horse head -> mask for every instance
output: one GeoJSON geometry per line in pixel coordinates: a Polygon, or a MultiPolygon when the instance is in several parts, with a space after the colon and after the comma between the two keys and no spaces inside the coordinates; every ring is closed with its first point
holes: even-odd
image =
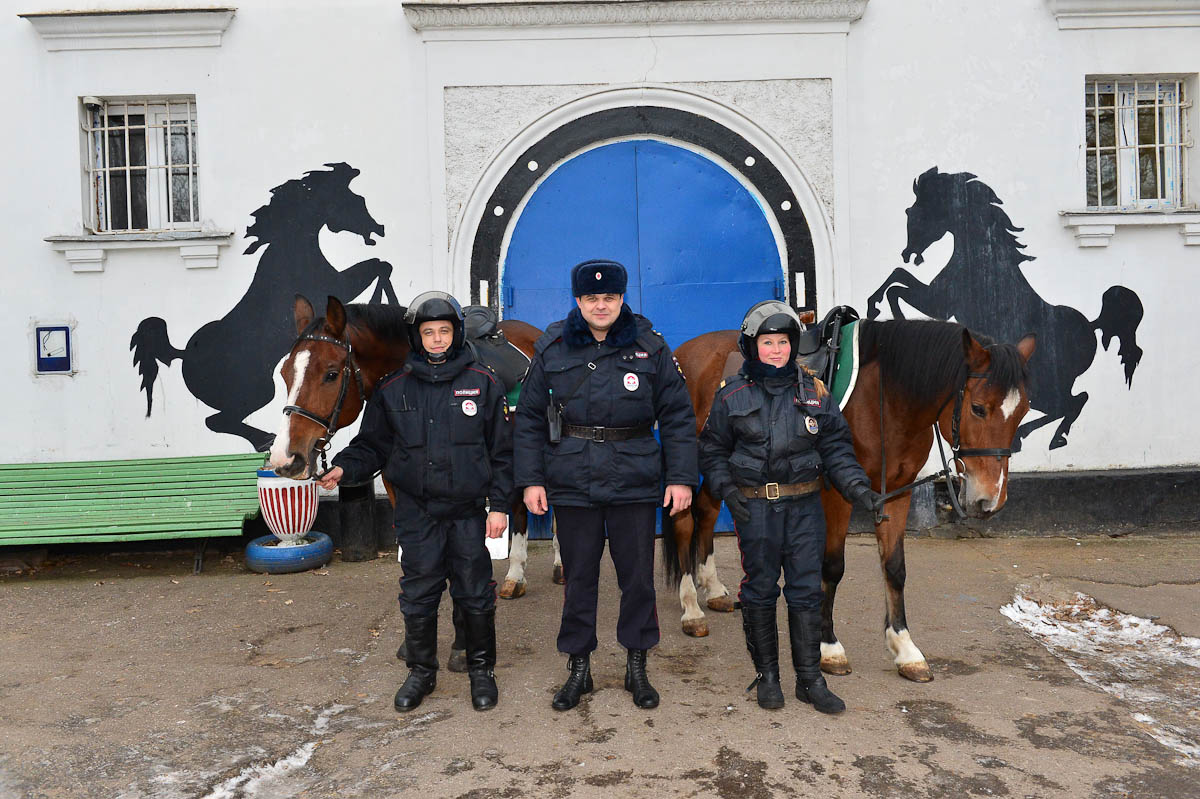
{"type": "MultiPolygon", "coordinates": [[[[939,173],[935,165],[913,181],[914,202],[907,210],[907,245],[900,255],[906,264],[915,255],[914,264],[918,266],[924,262],[923,251],[949,233],[956,235],[956,249],[960,246],[957,237],[961,235],[971,241],[1004,245],[1004,249],[1011,251],[1013,262],[1032,261],[1034,257],[1020,252],[1024,247],[1013,234],[1024,230],[1014,226],[1002,207],[1002,202],[992,189],[971,173],[939,173]]],[[[994,253],[988,251],[984,260],[994,261],[994,253]]]]}
{"type": "Polygon", "coordinates": [[[384,226],[373,218],[367,209],[365,199],[349,189],[349,183],[361,173],[346,163],[325,164],[330,170],[313,170],[305,173],[303,178],[289,181],[271,190],[271,202],[252,213],[256,221],[247,228],[247,236],[258,239],[244,251],[249,255],[265,244],[317,234],[323,226],[334,232],[347,231],[361,236],[366,245],[376,245],[373,235],[384,236],[384,226]]]}
{"type": "Polygon", "coordinates": [[[345,337],[347,317],[345,306],[334,296],[328,297],[325,317],[317,318],[310,302],[297,294],[294,305],[294,320],[298,338],[281,368],[281,373],[287,387],[288,397],[280,428],[270,452],[270,465],[281,476],[303,479],[313,474],[318,450],[323,450],[336,430],[353,422],[361,411],[364,401],[363,385],[349,344],[345,337]]]}
{"type": "MultiPolygon", "coordinates": [[[[948,189],[950,175],[938,172],[936,165],[913,180],[914,203],[907,210],[907,245],[902,254],[903,261],[908,264],[910,256],[915,255],[915,265],[920,265],[924,262],[923,253],[928,247],[942,238],[950,229],[951,198],[948,189]]],[[[963,173],[969,177],[975,176],[963,173]]]]}
{"type": "Polygon", "coordinates": [[[957,400],[953,395],[939,416],[938,425],[943,437],[950,441],[956,451],[955,464],[962,482],[958,497],[959,503],[968,516],[987,519],[1006,503],[1010,448],[1020,423],[1029,408],[1027,363],[1037,345],[1035,335],[1027,335],[1016,345],[982,342],[964,328],[962,334],[966,373],[957,400]]]}

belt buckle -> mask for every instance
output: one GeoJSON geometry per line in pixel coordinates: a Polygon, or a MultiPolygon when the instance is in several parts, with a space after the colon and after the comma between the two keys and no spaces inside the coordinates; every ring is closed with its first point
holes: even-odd
{"type": "Polygon", "coordinates": [[[591,441],[598,443],[604,443],[605,439],[604,435],[605,429],[603,426],[594,426],[592,430],[592,434],[591,441]]]}
{"type": "Polygon", "coordinates": [[[771,500],[778,500],[780,497],[780,484],[773,482],[765,484],[766,495],[766,499],[771,500]],[[772,496],[772,489],[774,493],[772,496]]]}

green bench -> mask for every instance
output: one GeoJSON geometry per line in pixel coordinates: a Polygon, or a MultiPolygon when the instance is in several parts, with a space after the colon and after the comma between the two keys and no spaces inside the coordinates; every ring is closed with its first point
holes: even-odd
{"type": "MultiPolygon", "coordinates": [[[[262,453],[230,455],[109,461],[13,464],[0,465],[0,545],[127,541],[173,538],[201,538],[242,535],[243,522],[259,513],[256,472],[265,459],[262,453]]],[[[197,569],[201,564],[203,542],[197,554],[197,569]]]]}

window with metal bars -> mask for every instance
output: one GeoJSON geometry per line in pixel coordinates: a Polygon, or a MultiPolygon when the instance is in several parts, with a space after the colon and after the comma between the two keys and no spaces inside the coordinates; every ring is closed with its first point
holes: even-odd
{"type": "Polygon", "coordinates": [[[89,199],[87,226],[94,233],[157,232],[199,229],[199,198],[196,143],[196,104],[193,96],[126,99],[84,98],[84,134],[86,138],[86,171],[89,199]]]}
{"type": "Polygon", "coordinates": [[[1185,203],[1187,152],[1191,145],[1187,132],[1187,113],[1190,103],[1185,96],[1185,80],[1180,77],[1131,76],[1127,77],[1089,77],[1086,82],[1085,101],[1086,199],[1089,208],[1140,210],[1179,208],[1185,203]]]}

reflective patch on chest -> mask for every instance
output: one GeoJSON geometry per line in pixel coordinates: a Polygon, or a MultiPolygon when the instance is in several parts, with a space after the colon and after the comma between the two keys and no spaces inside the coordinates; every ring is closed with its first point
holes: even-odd
{"type": "Polygon", "coordinates": [[[454,390],[454,396],[459,397],[479,396],[481,393],[481,388],[463,388],[454,390]]]}
{"type": "Polygon", "coordinates": [[[635,357],[639,359],[646,359],[649,357],[649,353],[644,351],[636,351],[634,354],[635,357]]]}
{"type": "Polygon", "coordinates": [[[806,416],[805,421],[805,426],[809,434],[816,435],[819,431],[819,426],[816,418],[810,416],[806,416]]]}
{"type": "Polygon", "coordinates": [[[469,417],[477,415],[478,409],[476,402],[468,399],[463,401],[461,407],[463,414],[469,417]]]}
{"type": "Polygon", "coordinates": [[[637,390],[641,384],[637,374],[630,372],[624,375],[623,380],[624,388],[628,391],[632,392],[637,390]]]}

